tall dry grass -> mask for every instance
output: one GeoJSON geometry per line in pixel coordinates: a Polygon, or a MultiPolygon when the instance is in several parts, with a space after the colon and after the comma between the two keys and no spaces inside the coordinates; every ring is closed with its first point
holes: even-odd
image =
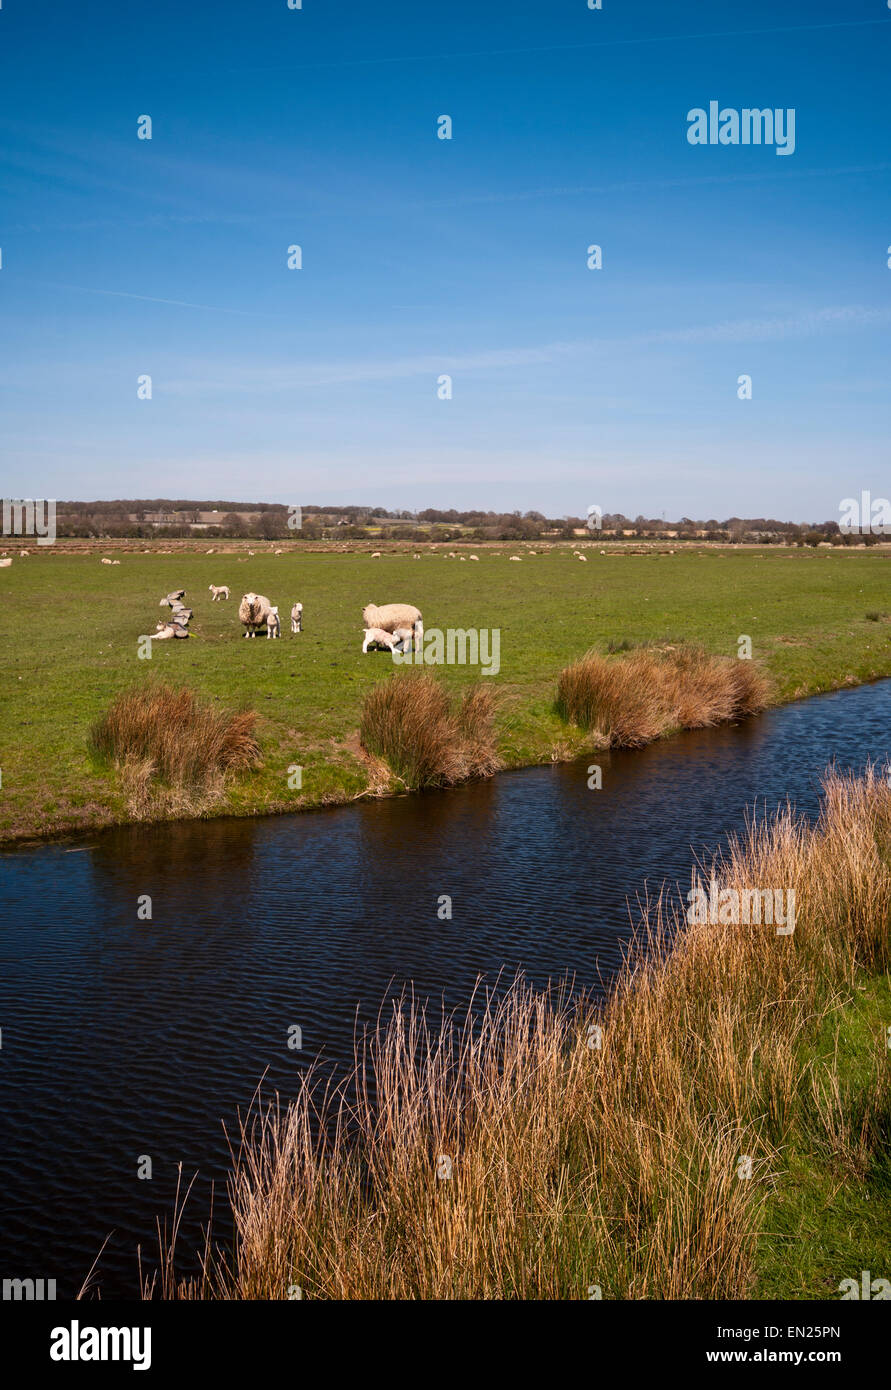
{"type": "Polygon", "coordinates": [[[396,675],[371,688],[363,700],[360,729],[361,744],[371,753],[385,760],[407,788],[414,790],[452,785],[472,778],[489,776],[501,766],[494,727],[495,699],[491,687],[481,684],[470,685],[456,703],[430,673],[396,675]]]}
{"type": "Polygon", "coordinates": [[[193,814],[219,799],[227,776],[253,768],[259,760],[260,750],[254,731],[257,717],[256,712],[219,710],[198,698],[192,690],[159,683],[134,688],[118,696],[106,714],[94,725],[89,738],[90,751],[98,758],[119,768],[130,814],[142,818],[155,813],[193,814]]]}
{"type": "Polygon", "coordinates": [[[611,746],[635,748],[675,730],[701,728],[744,717],[766,706],[770,690],[769,680],[761,668],[751,660],[717,658],[698,647],[685,645],[669,649],[641,648],[615,660],[592,651],[560,673],[556,704],[563,717],[595,733],[611,746]]]}
{"type": "Polygon", "coordinates": [[[756,1250],[767,1198],[789,1136],[806,1134],[818,1153],[833,1153],[841,1174],[868,1163],[888,1128],[890,1076],[881,1056],[862,1112],[852,1118],[831,1063],[818,1062],[814,1042],[823,1022],[849,994],[858,971],[887,969],[891,918],[891,789],[871,773],[863,779],[829,776],[819,822],[811,828],[788,812],[750,828],[711,869],[722,888],[784,887],[798,894],[795,934],[780,937],[773,926],[690,925],[661,898],[652,905],[609,997],[600,1005],[555,989],[538,993],[520,979],[501,997],[478,997],[463,1018],[430,1023],[418,1007],[396,1008],[390,1021],[357,1042],[354,1076],[323,1092],[307,1077],[292,1105],[258,1106],[242,1127],[229,1186],[236,1240],[226,1257],[206,1251],[200,1281],[179,1280],[169,1248],[162,1252],[163,1280],[155,1291],[171,1297],[286,1298],[299,1288],[304,1297],[336,1299],[587,1298],[599,1286],[603,1297],[733,1299],[753,1294],[756,1250]],[[751,1159],[751,1178],[739,1176],[745,1158],[751,1159]]]}

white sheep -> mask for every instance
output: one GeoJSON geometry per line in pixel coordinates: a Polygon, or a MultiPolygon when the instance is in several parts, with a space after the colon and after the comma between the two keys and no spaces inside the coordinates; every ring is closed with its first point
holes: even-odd
{"type": "Polygon", "coordinates": [[[121,561],[116,559],[112,561],[113,566],[114,565],[120,565],[121,561]]]}
{"type": "Polygon", "coordinates": [[[267,616],[267,640],[280,638],[281,626],[279,614],[277,606],[271,606],[267,616]]]}
{"type": "Polygon", "coordinates": [[[229,586],[225,585],[219,586],[210,583],[209,589],[212,594],[212,601],[216,601],[224,598],[228,600],[230,596],[229,586]]]}
{"type": "Polygon", "coordinates": [[[111,559],[103,557],[100,562],[104,565],[111,565],[112,563],[111,559]]]}
{"type": "Polygon", "coordinates": [[[513,555],[508,558],[512,561],[518,562],[522,562],[521,557],[516,555],[513,555]]]}
{"type": "Polygon", "coordinates": [[[0,567],[10,567],[12,564],[12,558],[0,558],[0,567]]]}
{"type": "Polygon", "coordinates": [[[469,560],[478,562],[479,558],[477,555],[472,555],[469,556],[469,560]]]}
{"type": "Polygon", "coordinates": [[[292,634],[302,632],[302,622],[303,606],[301,602],[295,602],[291,610],[291,628],[292,634]]]}
{"type": "Polygon", "coordinates": [[[363,625],[366,629],[376,628],[392,633],[395,628],[408,626],[412,628],[417,646],[419,649],[423,638],[423,626],[422,615],[419,609],[412,605],[396,603],[380,606],[373,604],[367,604],[362,613],[363,625]]]}
{"type": "Polygon", "coordinates": [[[403,653],[411,651],[413,642],[414,635],[413,628],[402,626],[394,629],[392,635],[395,640],[393,649],[403,653]]]}
{"type": "Polygon", "coordinates": [[[579,554],[578,553],[577,557],[580,561],[585,562],[587,562],[587,557],[583,555],[579,554]]]}
{"type": "Polygon", "coordinates": [[[372,558],[381,558],[381,552],[372,552],[371,557],[372,558]]]}
{"type": "Polygon", "coordinates": [[[247,592],[243,597],[239,607],[239,620],[246,626],[245,637],[255,637],[257,628],[265,625],[271,605],[268,597],[251,592],[247,592]]]}
{"type": "Polygon", "coordinates": [[[371,647],[388,649],[392,652],[396,644],[396,639],[394,634],[372,626],[364,632],[362,650],[366,654],[371,647]]]}

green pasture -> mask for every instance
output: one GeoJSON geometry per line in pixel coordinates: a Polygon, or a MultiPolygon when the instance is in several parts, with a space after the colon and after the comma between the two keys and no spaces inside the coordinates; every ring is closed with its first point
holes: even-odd
{"type": "MultiPolygon", "coordinates": [[[[388,653],[361,654],[362,608],[366,603],[409,602],[421,607],[426,628],[499,629],[501,672],[489,678],[498,690],[500,747],[507,765],[529,764],[585,751],[585,738],[558,718],[552,703],[559,669],[588,649],[626,642],[696,640],[716,654],[737,655],[739,637],[751,637],[754,655],[774,676],[778,702],[891,674],[891,572],[888,555],[878,550],[704,549],[634,554],[586,548],[587,564],[574,559],[572,549],[514,545],[475,549],[480,561],[448,559],[446,549],[383,554],[312,552],[297,547],[275,554],[132,553],[111,547],[74,555],[49,546],[0,570],[0,770],[0,841],[87,828],[127,818],[115,774],[94,764],[87,751],[88,729],[119,691],[153,678],[187,684],[213,701],[257,710],[264,767],[230,789],[223,812],[251,814],[356,797],[369,785],[357,738],[361,699],[370,685],[395,670],[388,653]],[[155,643],[151,660],[139,660],[139,636],[154,632],[161,595],[181,586],[194,610],[190,640],[155,643]],[[237,616],[238,599],[247,589],[266,594],[281,611],[283,639],[245,641],[237,616]],[[290,635],[289,609],[297,598],[304,603],[304,632],[290,635]],[[208,584],[229,584],[231,600],[212,604],[208,584]],[[288,767],[302,766],[302,790],[288,788],[288,767]],[[101,554],[118,555],[121,565],[101,565],[101,554]]],[[[480,673],[467,665],[437,668],[451,686],[472,680],[480,673]]]]}

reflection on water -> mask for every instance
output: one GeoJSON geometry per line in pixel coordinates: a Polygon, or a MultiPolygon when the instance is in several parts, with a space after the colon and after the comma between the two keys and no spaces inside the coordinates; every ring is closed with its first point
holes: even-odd
{"type": "Polygon", "coordinates": [[[60,1297],[73,1295],[110,1231],[100,1270],[104,1297],[136,1295],[136,1245],[154,1249],[154,1216],[170,1211],[178,1161],[187,1175],[201,1171],[184,1239],[197,1243],[209,1206],[209,1179],[224,1180],[229,1159],[222,1125],[247,1106],[261,1076],[288,1097],[300,1070],[319,1057],[333,1063],[349,1058],[355,1024],[375,1019],[382,1000],[413,981],[416,994],[453,1007],[465,1003],[478,975],[511,977],[521,967],[536,984],[568,974],[587,986],[608,978],[618,961],[637,895],[666,881],[686,887],[694,854],[715,849],[725,832],[743,827],[746,807],[773,808],[790,796],[808,815],[815,812],[820,774],[831,758],[854,768],[889,754],[890,682],[774,711],[740,726],[691,734],[632,753],[601,754],[603,789],[587,789],[587,763],[521,771],[452,791],[301,816],[124,829],[92,838],[85,852],[55,845],[3,857],[3,916],[0,925],[0,1023],[2,1027],[0,1243],[4,1277],[57,1277],[60,1297]],[[302,1027],[303,1052],[289,1052],[286,1038],[293,1023],[302,1027]],[[439,921],[436,904],[443,893],[452,898],[453,918],[439,921]],[[142,1154],[153,1159],[153,1181],[136,1177],[142,1154]],[[152,921],[137,919],[137,899],[152,898],[152,921]]]}

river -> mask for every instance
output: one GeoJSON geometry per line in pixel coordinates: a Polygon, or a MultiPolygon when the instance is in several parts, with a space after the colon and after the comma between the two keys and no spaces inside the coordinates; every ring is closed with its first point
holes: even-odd
{"type": "Polygon", "coordinates": [[[891,754],[891,680],[769,711],[741,725],[691,733],[636,751],[516,772],[452,790],[293,816],[127,828],[3,855],[0,933],[0,1278],[56,1278],[58,1298],[73,1297],[107,1238],[98,1271],[103,1298],[137,1296],[136,1246],[155,1251],[155,1219],[170,1214],[179,1162],[187,1178],[199,1171],[183,1231],[184,1246],[197,1245],[216,1179],[218,1213],[229,1159],[223,1125],[248,1106],[261,1076],[285,1098],[293,1094],[299,1071],[318,1058],[335,1065],[351,1058],[355,1026],[376,1018],[382,1001],[411,984],[417,997],[463,1006],[480,974],[490,981],[522,969],[535,984],[569,975],[588,987],[608,978],[618,963],[638,895],[665,882],[687,886],[692,863],[744,826],[747,808],[772,809],[790,799],[808,816],[816,813],[820,775],[830,761],[853,769],[891,754]],[[602,790],[588,789],[588,763],[603,767],[602,790]],[[152,1159],[152,1180],[137,1176],[145,1155],[152,1159]],[[302,1049],[287,1047],[292,1027],[301,1029],[302,1049]],[[451,898],[451,919],[438,915],[443,897],[451,898]]]}

